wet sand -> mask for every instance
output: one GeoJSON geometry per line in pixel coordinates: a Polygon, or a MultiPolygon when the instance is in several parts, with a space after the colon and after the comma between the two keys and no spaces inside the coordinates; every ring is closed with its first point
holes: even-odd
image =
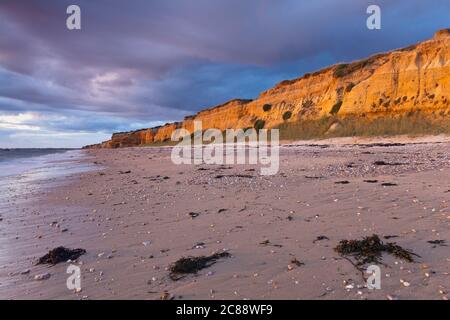
{"type": "Polygon", "coordinates": [[[88,157],[82,163],[98,165],[98,170],[68,176],[56,181],[40,181],[41,186],[29,191],[17,184],[14,195],[4,200],[0,210],[0,299],[159,299],[165,291],[170,298],[180,299],[448,299],[450,287],[450,251],[448,246],[427,243],[434,240],[450,241],[450,142],[446,139],[434,139],[385,141],[387,145],[370,144],[376,140],[357,141],[362,145],[351,145],[356,141],[343,139],[316,143],[289,143],[280,148],[280,171],[275,176],[260,176],[258,166],[242,165],[173,165],[170,159],[170,148],[137,148],[85,151],[88,157]],[[395,242],[421,256],[415,263],[409,263],[384,254],[380,290],[367,289],[359,271],[347,260],[339,256],[333,249],[341,239],[357,239],[374,234],[393,237],[382,241],[395,242]],[[88,252],[77,260],[82,272],[81,293],[66,289],[67,262],[53,266],[35,265],[37,259],[51,249],[61,245],[72,248],[84,248],[88,252]],[[183,256],[209,255],[226,249],[232,255],[195,274],[173,281],[169,276],[168,266],[183,256]],[[47,272],[51,274],[50,279],[38,281],[33,276],[47,272]],[[295,265],[294,258],[304,264],[295,265]]]}

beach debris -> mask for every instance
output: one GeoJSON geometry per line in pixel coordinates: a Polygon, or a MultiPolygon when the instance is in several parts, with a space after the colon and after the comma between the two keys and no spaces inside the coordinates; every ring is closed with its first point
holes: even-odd
{"type": "Polygon", "coordinates": [[[120,174],[127,174],[131,173],[131,170],[126,170],[128,171],[119,171],[120,174]]]}
{"type": "Polygon", "coordinates": [[[21,275],[25,275],[30,273],[31,270],[29,269],[24,269],[26,270],[22,270],[20,273],[21,275]]]}
{"type": "Polygon", "coordinates": [[[385,252],[390,254],[396,257],[410,262],[414,262],[413,256],[421,257],[411,251],[404,249],[395,243],[383,243],[377,234],[371,235],[373,236],[366,237],[361,240],[341,240],[338,245],[333,249],[343,257],[351,256],[355,258],[356,262],[355,266],[358,267],[368,263],[381,263],[382,253],[385,252]]]}
{"type": "Polygon", "coordinates": [[[392,183],[388,182],[386,183],[382,183],[381,185],[386,187],[387,186],[397,186],[397,184],[396,183],[392,183]]]}
{"type": "Polygon", "coordinates": [[[239,174],[234,174],[230,175],[217,175],[216,174],[215,179],[220,179],[225,177],[234,178],[232,177],[237,178],[253,178],[253,175],[239,174]]]}
{"type": "Polygon", "coordinates": [[[393,238],[398,238],[398,235],[387,235],[383,237],[383,238],[387,240],[393,238]]]}
{"type": "Polygon", "coordinates": [[[227,210],[228,209],[222,208],[218,210],[218,213],[221,213],[227,211],[227,210]]]}
{"type": "Polygon", "coordinates": [[[198,242],[191,248],[194,249],[204,249],[206,244],[203,242],[198,242]]]}
{"type": "Polygon", "coordinates": [[[406,281],[405,281],[402,279],[400,279],[400,284],[401,282],[403,286],[408,287],[410,286],[410,283],[406,281]]]}
{"type": "Polygon", "coordinates": [[[378,147],[393,147],[404,146],[407,144],[403,143],[393,143],[390,142],[386,143],[374,143],[364,144],[360,144],[360,146],[365,148],[378,147]]]}
{"type": "Polygon", "coordinates": [[[378,183],[378,180],[364,180],[364,182],[369,183],[378,183]]]}
{"type": "Polygon", "coordinates": [[[315,240],[312,242],[314,243],[318,241],[326,240],[330,240],[329,239],[327,236],[321,235],[319,236],[317,236],[315,240]]]}
{"type": "Polygon", "coordinates": [[[49,251],[48,253],[40,258],[37,264],[49,264],[53,265],[57,264],[61,262],[65,262],[69,260],[75,260],[82,255],[86,253],[86,250],[82,249],[69,249],[61,246],[49,251]]]}
{"type": "Polygon", "coordinates": [[[267,246],[271,245],[272,246],[281,248],[283,246],[278,244],[273,244],[269,241],[271,240],[266,239],[268,240],[265,240],[259,243],[259,244],[263,246],[267,246]]]}
{"type": "Polygon", "coordinates": [[[34,276],[34,280],[40,281],[49,279],[51,276],[51,274],[49,273],[41,273],[43,274],[38,274],[34,276]]]}
{"type": "Polygon", "coordinates": [[[210,266],[214,264],[218,260],[222,258],[226,258],[231,256],[228,252],[224,252],[216,253],[209,256],[191,257],[183,257],[175,262],[169,266],[170,278],[174,281],[181,279],[184,275],[189,274],[194,274],[201,270],[210,266]]]}
{"type": "Polygon", "coordinates": [[[344,181],[336,181],[335,184],[349,184],[350,182],[346,180],[342,180],[344,181]]]}
{"type": "Polygon", "coordinates": [[[193,219],[199,216],[200,214],[201,213],[191,212],[187,214],[193,219]]]}
{"type": "Polygon", "coordinates": [[[159,182],[163,180],[167,180],[171,178],[167,176],[155,175],[157,176],[147,176],[142,178],[144,179],[148,179],[150,181],[159,181],[159,182]]]}
{"type": "Polygon", "coordinates": [[[379,166],[393,166],[404,165],[404,163],[394,162],[395,163],[390,163],[383,161],[376,161],[372,164],[379,166]]]}
{"type": "Polygon", "coordinates": [[[244,207],[237,212],[242,212],[246,210],[247,210],[247,206],[245,204],[244,207]]]}
{"type": "Polygon", "coordinates": [[[426,241],[429,243],[434,245],[433,248],[435,248],[437,246],[447,246],[446,241],[444,240],[429,240],[431,241],[426,241]]]}
{"type": "Polygon", "coordinates": [[[300,261],[296,258],[292,258],[294,259],[291,259],[291,264],[295,265],[295,266],[299,267],[303,265],[304,265],[304,263],[300,261]]]}
{"type": "Polygon", "coordinates": [[[168,291],[164,291],[160,296],[160,300],[172,300],[174,299],[173,295],[172,297],[168,291]]]}

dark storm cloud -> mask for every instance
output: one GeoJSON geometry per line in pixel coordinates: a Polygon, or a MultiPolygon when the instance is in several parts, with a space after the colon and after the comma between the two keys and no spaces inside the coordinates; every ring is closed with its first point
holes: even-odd
{"type": "Polygon", "coordinates": [[[283,79],[296,77],[302,74],[333,63],[358,59],[373,53],[411,44],[430,37],[437,29],[448,27],[450,4],[449,0],[437,0],[430,2],[420,0],[380,1],[358,0],[320,0],[314,1],[292,0],[223,0],[219,1],[139,0],[128,1],[116,0],[39,0],[1,0],[0,6],[0,111],[56,113],[69,116],[72,121],[52,125],[60,130],[109,130],[156,121],[176,120],[195,111],[236,97],[251,98],[283,79]],[[82,31],[68,31],[65,27],[66,9],[69,4],[78,4],[82,11],[82,31]],[[369,31],[366,27],[366,9],[369,4],[378,4],[382,9],[382,31],[369,31]],[[85,120],[88,116],[102,119],[89,126],[82,126],[87,121],[76,121],[76,116],[85,120]]]}

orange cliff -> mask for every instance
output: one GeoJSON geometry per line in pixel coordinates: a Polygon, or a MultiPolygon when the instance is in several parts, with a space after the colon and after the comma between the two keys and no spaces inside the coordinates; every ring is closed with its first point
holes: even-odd
{"type": "Polygon", "coordinates": [[[266,128],[272,128],[286,121],[314,120],[335,113],[341,117],[350,116],[372,117],[381,116],[391,116],[419,110],[446,117],[450,117],[450,29],[445,29],[437,32],[433,38],[413,46],[373,56],[367,59],[347,64],[338,64],[293,80],[287,80],[262,93],[254,100],[232,100],[216,107],[201,111],[194,115],[186,118],[181,122],[172,123],[159,127],[129,132],[113,134],[111,140],[84,148],[114,148],[136,146],[170,140],[172,132],[178,128],[185,128],[192,133],[194,121],[202,121],[203,130],[214,128],[222,130],[253,127],[257,120],[263,120],[266,128]]]}

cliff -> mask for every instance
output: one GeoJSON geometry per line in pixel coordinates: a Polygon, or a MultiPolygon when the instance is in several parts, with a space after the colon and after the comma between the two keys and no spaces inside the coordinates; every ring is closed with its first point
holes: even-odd
{"type": "Polygon", "coordinates": [[[214,128],[220,129],[253,127],[257,120],[263,120],[266,128],[272,128],[286,121],[314,120],[332,114],[337,114],[341,117],[352,116],[371,117],[392,116],[418,110],[447,117],[450,116],[450,29],[444,29],[437,32],[433,38],[410,47],[372,56],[367,59],[346,64],[338,64],[293,80],[287,80],[262,93],[254,100],[233,100],[213,108],[208,109],[186,118],[181,122],[167,124],[160,127],[125,133],[115,133],[109,141],[86,148],[111,148],[126,147],[170,140],[171,134],[176,128],[183,128],[193,132],[193,120],[202,121],[203,129],[214,128]]]}

